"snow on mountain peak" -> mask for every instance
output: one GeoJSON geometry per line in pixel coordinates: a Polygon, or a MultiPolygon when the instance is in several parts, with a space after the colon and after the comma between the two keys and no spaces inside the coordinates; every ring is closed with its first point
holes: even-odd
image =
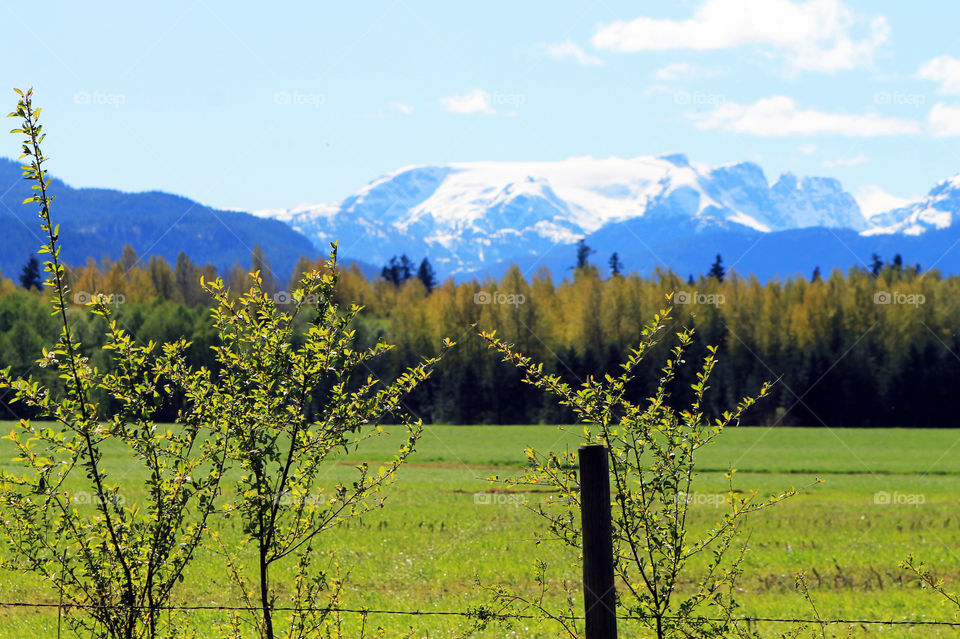
{"type": "Polygon", "coordinates": [[[553,162],[459,162],[441,166],[411,165],[380,177],[335,206],[301,207],[288,211],[268,211],[259,213],[283,220],[321,245],[337,236],[344,250],[373,263],[385,262],[394,254],[426,255],[452,273],[479,268],[486,261],[542,255],[557,244],[569,244],[609,226],[639,218],[668,230],[684,219],[697,229],[724,228],[758,232],[818,226],[864,229],[869,226],[856,201],[832,178],[799,178],[786,172],[771,186],[759,165],[745,162],[716,167],[691,162],[684,154],[674,153],[658,157],[608,158],[579,157],[553,162]]]}
{"type": "Polygon", "coordinates": [[[898,233],[909,235],[920,235],[929,230],[945,229],[952,225],[960,209],[960,173],[938,182],[930,191],[927,196],[915,202],[870,217],[871,228],[865,231],[865,235],[882,235],[898,233]]]}

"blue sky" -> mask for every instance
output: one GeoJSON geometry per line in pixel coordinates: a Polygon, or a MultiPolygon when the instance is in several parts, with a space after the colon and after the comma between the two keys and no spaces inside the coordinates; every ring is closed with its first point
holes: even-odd
{"type": "MultiPolygon", "coordinates": [[[[960,171],[960,3],[833,0],[707,0],[666,2],[418,2],[414,0],[267,4],[218,2],[110,3],[44,2],[27,18],[20,5],[0,0],[0,26],[8,52],[0,62],[3,85],[34,88],[48,129],[49,170],[74,185],[175,192],[221,208],[258,209],[337,201],[382,174],[410,164],[482,160],[559,160],[577,156],[631,157],[679,151],[708,164],[756,160],[773,180],[781,172],[835,176],[870,209],[925,193],[935,182],[960,171]]],[[[0,155],[15,157],[17,142],[11,135],[0,155]]]]}

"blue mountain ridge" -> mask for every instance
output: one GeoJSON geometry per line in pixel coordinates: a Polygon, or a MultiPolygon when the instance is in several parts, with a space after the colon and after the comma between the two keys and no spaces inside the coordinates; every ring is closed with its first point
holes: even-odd
{"type": "MultiPolygon", "coordinates": [[[[124,245],[128,243],[145,263],[153,255],[163,256],[172,266],[181,250],[200,266],[210,261],[222,275],[235,263],[249,269],[253,248],[259,244],[270,262],[273,273],[279,284],[286,285],[300,255],[315,258],[327,253],[327,247],[318,247],[301,234],[280,221],[260,218],[244,212],[218,210],[179,196],[156,191],[132,193],[96,188],[74,188],[54,177],[49,191],[55,198],[51,210],[55,223],[60,224],[61,255],[66,264],[81,265],[90,257],[98,261],[105,256],[113,260],[119,259],[124,245]]],[[[31,183],[23,179],[19,163],[0,157],[0,273],[15,280],[28,259],[45,241],[35,204],[22,204],[32,194],[31,183]]],[[[372,266],[361,264],[368,273],[372,273],[372,266]]]]}

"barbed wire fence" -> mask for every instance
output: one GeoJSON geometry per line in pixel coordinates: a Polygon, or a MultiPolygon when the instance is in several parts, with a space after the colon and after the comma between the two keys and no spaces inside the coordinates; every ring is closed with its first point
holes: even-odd
{"type": "MultiPolygon", "coordinates": [[[[581,512],[584,537],[584,615],[513,612],[499,612],[480,606],[467,610],[409,610],[344,606],[271,606],[272,611],[283,612],[357,615],[365,619],[370,616],[399,617],[456,617],[481,622],[519,620],[531,621],[584,623],[587,629],[585,639],[617,639],[616,621],[653,621],[653,616],[617,615],[615,602],[589,596],[591,591],[611,594],[615,591],[611,541],[609,480],[606,447],[594,443],[580,448],[581,496],[581,512]],[[605,630],[596,631],[598,617],[609,624],[605,630]],[[593,455],[584,456],[585,449],[592,449],[593,455]],[[587,549],[588,538],[592,539],[591,548],[587,549]],[[594,631],[589,630],[593,619],[594,631]]],[[[838,618],[775,616],[750,616],[710,617],[703,615],[684,616],[667,616],[659,619],[674,621],[693,620],[705,623],[728,622],[747,624],[791,624],[795,626],[838,626],[942,628],[960,628],[960,620],[838,618]]],[[[64,614],[74,610],[133,610],[158,612],[193,612],[258,613],[263,609],[259,606],[218,604],[162,605],[99,604],[64,602],[62,594],[59,602],[0,601],[0,610],[32,609],[57,611],[57,638],[61,637],[64,614]]]]}
{"type": "MultiPolygon", "coordinates": [[[[331,606],[315,607],[275,606],[272,610],[280,612],[306,612],[388,616],[406,616],[421,617],[438,616],[511,620],[531,620],[546,619],[543,615],[524,613],[503,613],[470,611],[430,610],[401,610],[331,606]]],[[[840,624],[931,627],[935,626],[960,628],[960,621],[932,620],[913,620],[905,619],[893,620],[846,618],[834,618],[824,619],[795,617],[743,616],[730,618],[697,617],[697,619],[710,622],[728,621],[766,623],[816,624],[836,625],[840,624]]],[[[134,606],[122,604],[85,604],[41,602],[0,601],[0,609],[19,608],[58,609],[62,612],[77,609],[129,609],[148,610],[149,606],[134,606]]],[[[242,612],[259,612],[261,608],[254,606],[210,604],[166,605],[152,607],[156,611],[174,612],[205,611],[242,612]]],[[[584,615],[554,615],[553,618],[569,621],[584,621],[584,615]]],[[[645,621],[651,618],[633,615],[618,615],[616,619],[626,621],[645,621]]],[[[663,619],[680,620],[677,616],[668,616],[663,619]]]]}

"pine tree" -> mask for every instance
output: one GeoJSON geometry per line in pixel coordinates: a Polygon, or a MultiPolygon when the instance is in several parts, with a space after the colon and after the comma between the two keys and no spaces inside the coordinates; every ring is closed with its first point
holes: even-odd
{"type": "Polygon", "coordinates": [[[583,269],[589,265],[589,256],[596,252],[586,244],[584,239],[582,239],[577,243],[576,260],[576,269],[583,269]]]}
{"type": "Polygon", "coordinates": [[[400,266],[397,256],[393,256],[387,265],[382,268],[381,273],[381,278],[397,287],[401,283],[400,266]]]}
{"type": "Polygon", "coordinates": [[[401,284],[413,277],[414,271],[414,264],[404,253],[400,259],[400,282],[401,284]]]}
{"type": "Polygon", "coordinates": [[[428,294],[432,292],[436,286],[436,276],[433,268],[426,256],[420,263],[417,273],[417,277],[423,284],[428,294]]]}
{"type": "Polygon", "coordinates": [[[711,277],[715,278],[717,281],[723,283],[725,275],[725,270],[722,264],[722,258],[720,254],[717,254],[716,259],[711,268],[708,274],[711,277]]]}
{"type": "Polygon", "coordinates": [[[883,261],[877,253],[873,253],[871,257],[871,273],[874,277],[878,277],[884,265],[883,261]]]}
{"type": "Polygon", "coordinates": [[[39,263],[35,255],[31,254],[27,262],[24,266],[20,278],[21,286],[26,289],[36,288],[39,291],[42,286],[42,281],[40,275],[40,268],[39,263]]]}
{"type": "Polygon", "coordinates": [[[404,253],[398,260],[397,256],[393,256],[387,265],[382,268],[381,273],[381,277],[395,286],[398,287],[411,278],[414,274],[414,263],[404,253]]]}
{"type": "Polygon", "coordinates": [[[818,264],[814,269],[811,278],[811,282],[821,281],[821,270],[818,264]]]}
{"type": "Polygon", "coordinates": [[[623,265],[620,260],[617,252],[613,252],[610,258],[609,263],[609,267],[611,272],[611,276],[615,277],[621,275],[623,269],[623,265]]]}

